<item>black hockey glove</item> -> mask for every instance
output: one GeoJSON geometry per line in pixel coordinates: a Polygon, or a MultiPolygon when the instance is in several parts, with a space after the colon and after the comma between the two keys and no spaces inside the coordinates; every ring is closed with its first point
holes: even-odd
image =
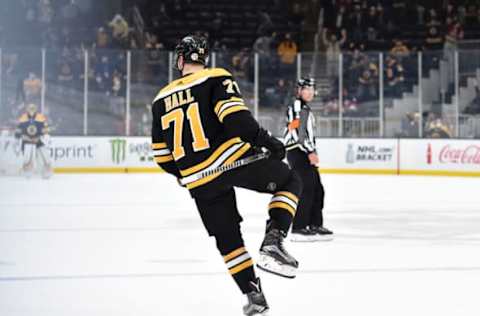
{"type": "Polygon", "coordinates": [[[282,160],[285,158],[286,152],[285,148],[282,142],[281,142],[270,134],[269,132],[262,128],[260,128],[254,142],[256,146],[263,147],[267,148],[271,153],[270,156],[274,159],[282,160]]]}

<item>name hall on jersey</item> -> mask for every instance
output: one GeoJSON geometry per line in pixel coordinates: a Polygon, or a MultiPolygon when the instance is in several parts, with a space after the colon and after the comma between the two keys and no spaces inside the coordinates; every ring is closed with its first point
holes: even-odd
{"type": "Polygon", "coordinates": [[[164,98],[166,112],[168,112],[173,109],[180,106],[194,102],[194,97],[192,97],[191,93],[191,89],[187,89],[171,94],[171,95],[164,98]]]}

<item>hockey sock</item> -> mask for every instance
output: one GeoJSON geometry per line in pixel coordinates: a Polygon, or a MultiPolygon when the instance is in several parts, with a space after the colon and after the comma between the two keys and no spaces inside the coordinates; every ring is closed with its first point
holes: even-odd
{"type": "Polygon", "coordinates": [[[269,211],[270,217],[272,221],[273,228],[277,228],[287,233],[289,229],[296,212],[297,206],[299,201],[297,196],[292,193],[285,191],[279,191],[274,194],[269,205],[269,211]]]}
{"type": "Polygon", "coordinates": [[[255,280],[256,278],[253,266],[253,261],[249,254],[244,247],[240,247],[230,252],[224,256],[224,260],[230,273],[239,287],[243,294],[251,292],[250,282],[255,280]]]}

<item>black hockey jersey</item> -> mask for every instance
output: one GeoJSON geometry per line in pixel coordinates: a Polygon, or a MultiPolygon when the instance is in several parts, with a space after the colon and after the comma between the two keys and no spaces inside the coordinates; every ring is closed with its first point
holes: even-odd
{"type": "MultiPolygon", "coordinates": [[[[162,168],[180,178],[194,177],[195,174],[234,162],[243,156],[251,147],[249,143],[244,141],[237,135],[231,135],[224,125],[224,120],[231,114],[249,110],[242,98],[237,84],[229,72],[220,68],[204,69],[204,70],[184,76],[174,81],[161,90],[154,100],[152,108],[152,144],[155,160],[162,168]]],[[[186,185],[188,189],[193,189],[210,182],[221,174],[217,173],[207,177],[191,182],[186,185]]]]}
{"type": "Polygon", "coordinates": [[[16,137],[20,138],[21,137],[24,144],[34,144],[41,145],[40,137],[48,133],[48,126],[46,116],[40,113],[36,113],[32,116],[27,113],[23,113],[20,117],[18,121],[17,128],[15,133],[16,137]]]}

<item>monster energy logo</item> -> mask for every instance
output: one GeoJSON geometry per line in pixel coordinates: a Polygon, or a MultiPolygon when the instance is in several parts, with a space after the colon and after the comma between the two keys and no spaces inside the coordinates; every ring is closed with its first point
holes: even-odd
{"type": "Polygon", "coordinates": [[[124,161],[125,161],[126,157],[127,140],[123,139],[112,139],[114,140],[110,140],[111,146],[112,157],[112,161],[117,164],[119,164],[124,161]]]}

